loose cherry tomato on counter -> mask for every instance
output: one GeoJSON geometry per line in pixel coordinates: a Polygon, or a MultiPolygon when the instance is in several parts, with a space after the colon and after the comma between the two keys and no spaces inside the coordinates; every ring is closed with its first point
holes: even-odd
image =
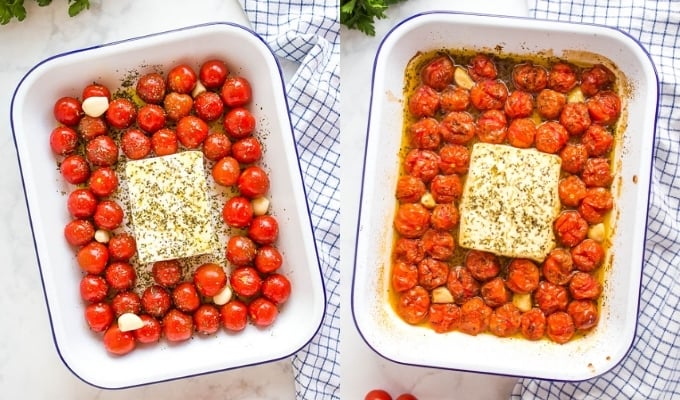
{"type": "Polygon", "coordinates": [[[116,355],[124,355],[134,350],[136,346],[136,342],[135,337],[132,331],[122,332],[116,323],[114,324],[105,331],[103,338],[103,342],[106,349],[109,353],[116,355]]]}
{"type": "Polygon", "coordinates": [[[151,139],[139,129],[131,128],[124,132],[121,138],[121,149],[128,158],[132,160],[138,160],[146,157],[151,151],[151,139]]]}
{"type": "Polygon", "coordinates": [[[212,59],[204,62],[199,69],[199,79],[204,86],[208,89],[216,89],[223,85],[229,73],[229,69],[222,60],[212,59]]]}
{"type": "Polygon", "coordinates": [[[186,116],[190,115],[193,104],[193,98],[188,94],[182,94],[175,92],[171,92],[166,95],[163,101],[163,105],[168,119],[172,121],[177,121],[186,116]]]}
{"type": "Polygon", "coordinates": [[[102,136],[98,136],[89,141],[86,145],[86,157],[94,166],[112,166],[117,162],[119,149],[118,146],[112,138],[103,134],[102,136]]]}
{"type": "Polygon", "coordinates": [[[291,291],[291,283],[286,277],[278,273],[274,273],[265,277],[262,283],[261,289],[262,291],[262,295],[273,302],[277,305],[283,304],[289,298],[291,291]]]}
{"type": "Polygon", "coordinates": [[[263,215],[259,216],[256,216],[251,222],[248,228],[248,236],[256,243],[260,245],[269,245],[276,241],[279,231],[277,219],[270,215],[263,215]]]}
{"type": "Polygon", "coordinates": [[[71,153],[75,150],[78,143],[78,133],[72,128],[65,126],[58,126],[51,131],[50,138],[50,147],[53,152],[58,155],[66,155],[71,153]]]}
{"type": "Polygon", "coordinates": [[[160,73],[149,73],[141,76],[138,80],[136,86],[136,93],[144,102],[152,104],[161,104],[165,96],[166,88],[165,80],[160,73]]]}
{"type": "Polygon", "coordinates": [[[262,279],[256,269],[252,267],[247,266],[245,267],[239,267],[232,271],[230,278],[230,286],[237,295],[245,297],[250,297],[259,293],[262,285],[262,279]]]}
{"type": "Polygon", "coordinates": [[[177,123],[176,132],[179,141],[184,147],[192,149],[198,148],[208,136],[209,128],[205,121],[195,116],[189,115],[181,118],[177,123]]]}
{"type": "Polygon", "coordinates": [[[250,136],[254,130],[256,124],[254,116],[247,109],[240,107],[236,107],[227,112],[224,118],[224,128],[226,133],[233,139],[241,139],[250,136]]]}
{"type": "Polygon", "coordinates": [[[153,152],[156,156],[161,156],[173,154],[177,153],[178,147],[178,141],[176,133],[172,130],[167,128],[162,128],[152,134],[151,139],[151,148],[153,152]]]}
{"type": "Polygon", "coordinates": [[[197,83],[197,76],[194,70],[189,66],[185,64],[181,64],[174,67],[168,72],[167,79],[167,87],[172,91],[182,94],[189,93],[193,90],[197,83]]]}
{"type": "Polygon", "coordinates": [[[230,331],[240,331],[244,329],[247,323],[248,309],[247,305],[238,299],[232,299],[227,303],[220,307],[221,322],[224,328],[230,331]]]}
{"type": "Polygon", "coordinates": [[[136,119],[137,125],[145,132],[152,134],[165,126],[166,122],[166,117],[165,110],[161,106],[154,104],[146,104],[139,109],[136,119]]]}
{"type": "Polygon", "coordinates": [[[88,303],[96,303],[102,301],[107,297],[109,286],[105,279],[102,276],[93,274],[86,274],[81,279],[79,287],[81,298],[88,303]]]}
{"type": "Polygon", "coordinates": [[[252,97],[252,89],[250,83],[246,78],[238,76],[227,77],[227,78],[222,86],[220,93],[222,99],[227,106],[232,108],[244,106],[249,103],[252,97]]]}
{"type": "Polygon", "coordinates": [[[394,400],[417,400],[419,399],[415,396],[411,394],[401,394],[394,400]]]}
{"type": "Polygon", "coordinates": [[[118,98],[111,101],[105,115],[106,120],[110,126],[119,129],[124,129],[130,127],[135,120],[137,111],[133,102],[125,98],[118,98]]]}
{"type": "Polygon", "coordinates": [[[134,336],[137,342],[144,344],[154,343],[160,340],[162,328],[160,322],[155,318],[147,314],[143,314],[139,316],[142,320],[143,326],[133,331],[134,336]]]}
{"type": "Polygon", "coordinates": [[[74,154],[65,158],[60,165],[60,171],[63,178],[69,183],[76,185],[86,182],[89,177],[91,172],[90,167],[86,159],[82,156],[78,154],[74,154]]]}
{"type": "Polygon", "coordinates": [[[226,201],[222,211],[223,220],[231,227],[240,228],[244,228],[248,227],[253,219],[253,208],[250,200],[242,196],[234,196],[226,201]]]}
{"type": "Polygon", "coordinates": [[[365,395],[364,400],[392,400],[392,396],[386,391],[381,389],[374,389],[370,391],[365,395]]]}
{"type": "Polygon", "coordinates": [[[85,114],[81,119],[77,126],[77,130],[80,135],[85,141],[89,141],[98,136],[106,135],[108,132],[108,127],[103,117],[92,117],[85,114]]]}
{"type": "Polygon", "coordinates": [[[224,104],[218,93],[207,91],[201,93],[194,98],[193,106],[197,116],[202,119],[208,122],[217,120],[221,117],[224,111],[224,104]]]}
{"type": "Polygon", "coordinates": [[[105,273],[105,277],[111,288],[119,291],[128,290],[134,287],[137,277],[134,267],[130,263],[121,261],[116,261],[110,263],[106,268],[105,273]]]}
{"type": "Polygon", "coordinates": [[[258,248],[255,256],[254,263],[255,266],[258,271],[264,274],[273,272],[277,270],[282,264],[283,258],[281,254],[278,249],[273,246],[269,245],[270,246],[265,245],[258,248]]]}
{"type": "Polygon", "coordinates": [[[160,285],[167,288],[173,287],[178,284],[181,278],[182,274],[180,263],[176,260],[168,260],[164,261],[159,261],[154,263],[152,267],[152,275],[155,282],[160,285]]]}
{"type": "Polygon", "coordinates": [[[90,176],[88,183],[90,189],[97,197],[105,197],[113,194],[118,187],[119,182],[115,171],[109,167],[102,167],[93,171],[90,176]]]}
{"type": "Polygon", "coordinates": [[[232,145],[230,140],[227,135],[220,133],[210,133],[203,143],[203,152],[206,159],[213,161],[217,161],[229,155],[231,151],[232,145]]]}
{"type": "Polygon", "coordinates": [[[69,126],[76,126],[83,114],[81,102],[77,99],[73,97],[66,96],[57,100],[54,105],[53,112],[55,119],[62,124],[69,126]]]}
{"type": "Polygon", "coordinates": [[[80,268],[87,273],[96,274],[101,274],[106,268],[109,257],[107,246],[97,242],[91,242],[79,249],[76,255],[77,262],[80,268]]]}
{"type": "Polygon", "coordinates": [[[76,218],[84,219],[93,216],[96,210],[97,204],[97,198],[91,190],[83,188],[79,188],[71,192],[67,200],[67,208],[70,214],[76,218]]]}
{"type": "Polygon", "coordinates": [[[237,160],[232,157],[228,156],[222,158],[215,163],[211,172],[213,178],[215,182],[223,186],[231,186],[238,183],[240,174],[240,166],[237,160]]]}
{"type": "Polygon", "coordinates": [[[248,314],[251,320],[256,326],[265,327],[274,323],[278,315],[278,310],[275,304],[266,298],[259,297],[253,300],[248,306],[248,314]]]}
{"type": "Polygon", "coordinates": [[[266,194],[269,189],[270,183],[268,175],[263,169],[258,166],[251,166],[244,169],[238,179],[238,188],[242,195],[252,199],[266,194]]]}
{"type": "Polygon", "coordinates": [[[111,96],[110,90],[106,86],[96,83],[88,85],[83,89],[82,94],[82,100],[86,99],[90,97],[105,97],[110,100],[111,96]]]}
{"type": "Polygon", "coordinates": [[[122,207],[116,202],[112,200],[103,200],[97,204],[93,218],[96,226],[102,229],[112,230],[120,226],[123,220],[124,214],[122,207]]]}
{"type": "Polygon", "coordinates": [[[196,310],[201,305],[200,297],[195,285],[191,282],[182,282],[175,287],[172,291],[172,298],[175,306],[179,311],[190,313],[196,310]]]}
{"type": "Polygon", "coordinates": [[[105,302],[100,302],[89,304],[85,307],[84,315],[87,323],[90,329],[95,332],[103,332],[109,328],[113,322],[114,318],[114,314],[111,306],[105,302]]]}
{"type": "Polygon", "coordinates": [[[202,304],[193,314],[193,322],[197,333],[205,335],[210,335],[216,333],[220,327],[221,317],[220,312],[217,307],[211,304],[202,304]]]}
{"type": "Polygon", "coordinates": [[[112,298],[111,303],[112,308],[116,317],[120,317],[122,314],[129,313],[138,314],[141,310],[141,299],[139,295],[135,292],[127,290],[129,291],[120,291],[112,298]]]}
{"type": "Polygon", "coordinates": [[[136,242],[135,237],[128,233],[123,232],[112,235],[108,243],[108,247],[111,259],[117,261],[128,261],[136,252],[136,242]]]}
{"type": "Polygon", "coordinates": [[[92,241],[95,233],[94,225],[89,220],[83,219],[76,219],[68,222],[64,229],[64,236],[69,244],[75,246],[82,246],[92,241]]]}
{"type": "Polygon", "coordinates": [[[256,244],[248,237],[240,235],[235,235],[230,237],[227,243],[226,256],[228,261],[237,266],[251,265],[255,258],[257,250],[256,244]]]}
{"type": "Polygon", "coordinates": [[[146,288],[142,294],[141,301],[142,309],[151,316],[158,318],[162,318],[172,306],[172,298],[169,292],[161,286],[156,284],[157,285],[152,285],[146,288]]]}
{"type": "Polygon", "coordinates": [[[171,309],[164,317],[162,321],[163,335],[168,341],[175,342],[184,341],[191,338],[194,329],[192,316],[184,313],[177,309],[171,309]]]}
{"type": "Polygon", "coordinates": [[[193,280],[199,293],[204,296],[208,297],[212,297],[218,294],[223,289],[227,282],[227,276],[222,266],[214,263],[205,263],[196,268],[193,275],[193,280]]]}
{"type": "Polygon", "coordinates": [[[251,136],[234,142],[231,149],[233,157],[243,164],[251,164],[261,159],[262,155],[262,147],[257,138],[251,136]]]}

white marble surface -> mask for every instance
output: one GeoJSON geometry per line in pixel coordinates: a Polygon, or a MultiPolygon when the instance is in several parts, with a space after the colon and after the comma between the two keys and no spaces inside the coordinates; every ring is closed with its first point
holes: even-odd
{"type": "MultiPolygon", "coordinates": [[[[91,0],[92,7],[75,18],[68,18],[66,1],[58,0],[48,7],[39,8],[34,1],[25,1],[29,14],[26,20],[0,27],[0,110],[0,192],[0,254],[4,255],[0,268],[0,308],[2,315],[0,325],[0,399],[164,399],[168,400],[193,399],[256,399],[289,400],[295,398],[294,379],[290,360],[136,388],[112,391],[97,389],[79,380],[62,363],[53,343],[25,206],[16,156],[12,139],[9,117],[11,96],[19,81],[29,68],[45,58],[65,51],[205,22],[228,21],[247,23],[237,0],[204,0],[197,2],[174,0],[135,1],[131,0],[91,0]]],[[[287,73],[295,66],[286,65],[287,73]]]]}
{"type": "Polygon", "coordinates": [[[527,15],[527,0],[481,0],[474,2],[456,2],[449,0],[420,0],[401,3],[388,10],[388,19],[379,21],[376,25],[376,36],[372,38],[343,28],[341,39],[341,70],[342,92],[341,101],[342,165],[341,191],[342,195],[342,213],[341,234],[343,291],[341,295],[343,300],[341,324],[341,399],[361,399],[370,389],[383,388],[395,396],[408,391],[421,399],[434,400],[444,400],[453,398],[483,400],[507,399],[517,378],[415,367],[395,364],[382,358],[371,350],[359,336],[351,316],[350,289],[355,241],[363,150],[366,131],[372,69],[375,54],[382,38],[396,22],[416,13],[431,10],[447,10],[507,15],[527,15]]]}

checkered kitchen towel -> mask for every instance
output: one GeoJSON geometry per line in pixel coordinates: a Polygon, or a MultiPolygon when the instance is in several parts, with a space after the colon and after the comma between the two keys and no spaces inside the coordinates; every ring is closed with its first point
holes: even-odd
{"type": "Polygon", "coordinates": [[[667,400],[680,399],[680,134],[680,0],[633,0],[611,1],[585,0],[529,0],[530,13],[537,18],[601,24],[620,28],[633,36],[648,50],[657,68],[661,87],[652,179],[653,190],[648,219],[646,251],[637,332],[633,347],[621,363],[611,371],[597,378],[577,383],[554,382],[530,379],[520,380],[514,388],[512,399],[640,399],[667,400]]]}
{"type": "Polygon", "coordinates": [[[298,399],[338,399],[339,379],[339,236],[339,60],[340,51],[339,20],[339,9],[337,0],[311,1],[307,0],[271,0],[267,1],[249,0],[239,0],[255,31],[263,37],[277,56],[300,63],[299,67],[287,86],[288,99],[297,147],[299,154],[317,246],[327,294],[326,314],[321,329],[311,342],[293,357],[293,366],[295,370],[296,392],[298,399]]]}

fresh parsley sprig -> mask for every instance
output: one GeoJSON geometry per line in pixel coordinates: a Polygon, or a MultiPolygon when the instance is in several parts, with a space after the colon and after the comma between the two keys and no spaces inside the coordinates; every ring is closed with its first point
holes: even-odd
{"type": "Polygon", "coordinates": [[[375,36],[375,20],[379,19],[383,19],[387,17],[385,13],[389,6],[406,0],[341,0],[340,15],[340,22],[344,25],[351,29],[357,29],[370,36],[375,36]]]}
{"type": "MultiPolygon", "coordinates": [[[[15,18],[19,21],[23,21],[26,17],[27,13],[24,4],[24,0],[0,0],[0,25],[5,25],[15,18]]],[[[90,5],[89,0],[68,0],[69,5],[68,12],[69,16],[72,17],[78,14],[85,9],[89,9],[90,5]]],[[[49,5],[53,0],[35,0],[41,7],[49,5]]]]}

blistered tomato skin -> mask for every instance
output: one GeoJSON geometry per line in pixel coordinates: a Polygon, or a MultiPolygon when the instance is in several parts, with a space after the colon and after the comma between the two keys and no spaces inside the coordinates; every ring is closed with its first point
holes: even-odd
{"type": "Polygon", "coordinates": [[[443,303],[441,304],[431,304],[428,314],[428,322],[434,331],[440,333],[451,331],[456,329],[460,326],[461,313],[460,308],[458,305],[450,303],[443,303]]]}
{"type": "Polygon", "coordinates": [[[221,95],[222,99],[227,106],[232,108],[237,107],[241,107],[249,103],[252,97],[252,89],[250,83],[246,78],[238,76],[231,76],[226,79],[221,89],[221,95]]]}
{"type": "Polygon", "coordinates": [[[592,239],[587,238],[578,244],[571,249],[571,254],[575,268],[584,272],[591,272],[600,266],[604,260],[604,249],[600,243],[592,239]]]}
{"type": "Polygon", "coordinates": [[[576,143],[577,144],[567,143],[559,153],[559,155],[562,161],[562,170],[574,174],[580,173],[584,167],[588,158],[588,154],[586,148],[582,144],[576,143]]]}
{"type": "Polygon", "coordinates": [[[439,94],[432,88],[426,85],[423,85],[416,89],[412,96],[409,99],[408,107],[411,114],[416,117],[433,117],[439,109],[440,103],[439,94]]]}
{"type": "Polygon", "coordinates": [[[538,94],[536,98],[536,110],[540,116],[546,119],[558,119],[560,116],[562,111],[566,104],[567,99],[565,94],[549,89],[543,89],[538,94]]]}
{"type": "Polygon", "coordinates": [[[59,126],[54,128],[50,135],[50,146],[53,152],[58,155],[66,155],[71,153],[75,150],[78,143],[78,134],[74,129],[64,126],[59,126]]]}
{"type": "Polygon", "coordinates": [[[497,80],[485,80],[477,83],[470,91],[471,99],[471,103],[478,109],[482,111],[494,109],[503,109],[508,95],[508,89],[504,82],[497,80]]]}
{"type": "Polygon", "coordinates": [[[581,89],[584,95],[588,96],[592,96],[601,90],[609,88],[615,80],[615,76],[611,70],[602,64],[598,64],[584,70],[581,75],[581,89]]]}
{"type": "Polygon", "coordinates": [[[573,261],[570,252],[562,248],[555,248],[550,252],[548,256],[544,261],[542,267],[542,272],[544,277],[547,281],[556,285],[564,285],[568,283],[572,277],[573,269],[573,261]]]}
{"type": "Polygon", "coordinates": [[[530,116],[534,108],[534,101],[533,97],[530,93],[519,90],[516,90],[509,94],[509,95],[504,106],[504,111],[507,116],[511,118],[522,118],[530,116]]]}
{"type": "Polygon", "coordinates": [[[534,143],[534,139],[537,131],[536,124],[531,118],[519,118],[511,121],[508,128],[506,137],[510,145],[519,148],[530,148],[534,143]]]}
{"type": "Polygon", "coordinates": [[[397,184],[396,195],[397,200],[403,203],[412,203],[419,202],[421,198],[426,192],[426,188],[422,180],[410,175],[403,175],[398,178],[397,184]]]}
{"type": "Polygon", "coordinates": [[[461,322],[460,329],[461,331],[470,335],[475,336],[485,331],[489,325],[489,320],[492,313],[492,308],[485,304],[481,297],[473,297],[461,305],[461,322]]]}
{"type": "Polygon", "coordinates": [[[427,257],[420,261],[417,266],[418,274],[418,284],[423,288],[429,291],[446,283],[448,275],[448,264],[442,261],[429,257],[427,257]]]}
{"type": "Polygon", "coordinates": [[[399,206],[394,222],[394,227],[401,236],[408,238],[414,238],[419,237],[427,230],[429,226],[430,212],[423,206],[419,203],[407,203],[399,206]]]}
{"type": "Polygon", "coordinates": [[[475,135],[476,131],[476,127],[474,119],[470,113],[463,111],[453,111],[446,114],[441,121],[441,132],[442,138],[445,142],[462,145],[467,144],[475,135]]]}
{"type": "Polygon", "coordinates": [[[493,61],[487,56],[483,54],[477,54],[471,59],[467,68],[468,72],[473,80],[476,81],[491,80],[496,79],[497,75],[497,69],[493,61]]]}
{"type": "Polygon", "coordinates": [[[531,293],[538,285],[540,278],[540,273],[538,267],[533,261],[526,259],[513,259],[508,266],[506,284],[510,290],[511,290],[515,293],[525,294],[523,293],[531,293]]]}
{"type": "Polygon", "coordinates": [[[462,183],[458,175],[454,174],[448,175],[438,175],[434,177],[430,183],[430,191],[436,203],[442,204],[454,202],[460,198],[462,194],[462,183]]]}
{"type": "Polygon", "coordinates": [[[535,65],[531,63],[526,63],[515,66],[512,72],[512,79],[515,86],[516,87],[522,90],[533,93],[537,93],[546,88],[548,81],[548,72],[541,66],[535,65]]]}
{"type": "Polygon", "coordinates": [[[421,179],[423,182],[428,183],[439,173],[439,169],[440,159],[438,154],[430,150],[412,149],[406,154],[404,161],[404,168],[407,173],[421,179]]]}
{"type": "Polygon", "coordinates": [[[522,336],[530,340],[536,340],[540,339],[544,336],[546,327],[546,321],[545,314],[538,308],[533,308],[521,315],[520,322],[520,331],[522,336]]]}
{"type": "Polygon", "coordinates": [[[586,184],[576,175],[571,175],[559,181],[558,187],[558,191],[561,203],[566,206],[572,207],[576,207],[585,196],[586,192],[586,184]]]}
{"type": "Polygon", "coordinates": [[[61,98],[56,101],[53,110],[54,118],[60,123],[70,127],[77,125],[83,115],[82,106],[79,100],[73,97],[66,96],[61,98]]]}
{"type": "Polygon", "coordinates": [[[546,321],[546,335],[553,341],[559,344],[563,344],[569,341],[575,333],[575,327],[572,318],[567,312],[562,311],[558,311],[547,316],[546,321]]]}
{"type": "Polygon", "coordinates": [[[551,67],[548,77],[548,86],[549,88],[562,93],[567,93],[578,84],[578,79],[577,74],[573,67],[566,63],[558,62],[551,67]]]}
{"type": "Polygon", "coordinates": [[[453,82],[455,66],[450,58],[446,56],[440,56],[430,62],[422,69],[421,76],[423,83],[438,91],[442,90],[453,82]]]}

